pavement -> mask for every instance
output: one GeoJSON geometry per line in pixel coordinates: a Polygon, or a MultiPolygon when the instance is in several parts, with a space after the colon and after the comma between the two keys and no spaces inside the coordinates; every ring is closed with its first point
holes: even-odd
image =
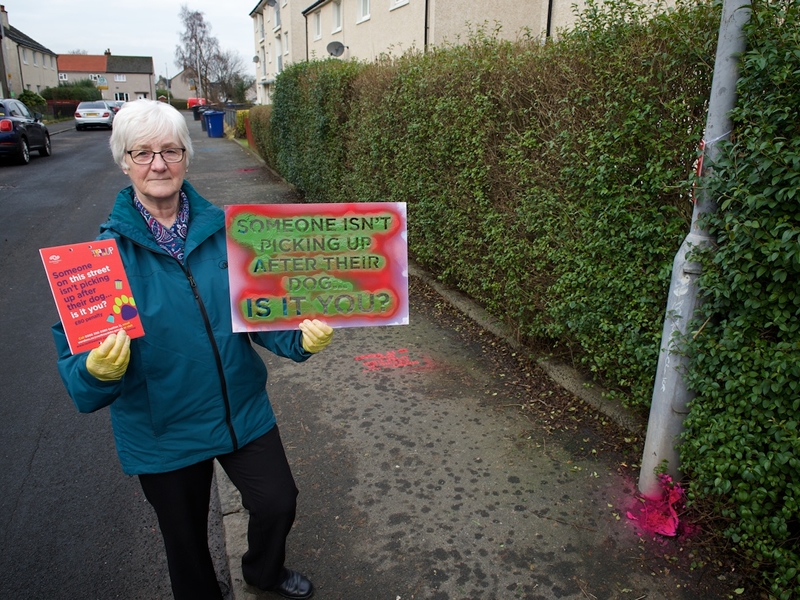
{"type": "MultiPolygon", "coordinates": [[[[443,302],[517,352],[525,351],[502,325],[465,296],[445,287],[412,263],[409,280],[434,288],[440,301],[412,297],[409,326],[338,329],[331,346],[301,365],[261,352],[270,373],[268,388],[300,494],[297,519],[287,545],[287,565],[311,577],[319,600],[567,598],[673,599],[724,598],[725,585],[716,580],[703,582],[703,570],[692,568],[686,539],[658,537],[639,527],[640,504],[629,465],[620,465],[618,457],[595,452],[596,428],[579,426],[571,437],[555,436],[520,410],[518,390],[486,355],[493,348],[463,337],[458,326],[435,310],[443,302]]],[[[218,204],[301,201],[298,195],[240,141],[208,137],[186,112],[196,152],[186,178],[209,200],[218,204]]],[[[258,600],[278,597],[258,591],[242,581],[240,561],[246,549],[247,516],[237,492],[220,468],[216,476],[224,539],[224,564],[217,569],[230,587],[226,600],[258,600]]],[[[553,381],[635,436],[644,432],[645,417],[603,399],[603,391],[566,365],[543,360],[538,363],[553,381]]],[[[53,135],[71,127],[70,123],[50,126],[53,135]]]]}

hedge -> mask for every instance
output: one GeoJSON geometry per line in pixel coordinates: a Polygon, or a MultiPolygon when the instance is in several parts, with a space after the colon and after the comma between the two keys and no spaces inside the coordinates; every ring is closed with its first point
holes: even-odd
{"type": "Polygon", "coordinates": [[[250,108],[248,114],[248,118],[252,135],[256,145],[255,149],[264,160],[275,169],[277,164],[276,153],[272,140],[270,124],[270,119],[272,111],[272,105],[261,105],[250,108]]]}
{"type": "Polygon", "coordinates": [[[44,113],[47,108],[47,102],[42,96],[30,90],[25,90],[19,95],[18,100],[24,104],[33,112],[44,113]]]}
{"type": "Polygon", "coordinates": [[[699,282],[705,300],[686,346],[691,361],[688,379],[696,393],[686,425],[681,453],[683,468],[692,479],[691,498],[709,504],[726,522],[725,533],[764,576],[765,587],[782,600],[800,596],[800,434],[800,205],[800,4],[792,0],[755,0],[747,34],[747,46],[737,90],[739,101],[733,113],[735,137],[724,145],[724,157],[715,165],[716,177],[710,189],[720,208],[706,223],[716,240],[717,247],[698,256],[704,270],[699,282]]]}
{"type": "Polygon", "coordinates": [[[359,63],[329,59],[325,61],[297,63],[281,73],[280,83],[276,85],[270,123],[273,146],[276,150],[275,165],[279,172],[306,194],[319,202],[335,201],[337,190],[330,184],[342,182],[346,160],[344,133],[350,106],[349,82],[363,69],[359,63]]]}
{"type": "Polygon", "coordinates": [[[61,100],[88,101],[100,100],[102,96],[95,83],[90,79],[83,79],[75,82],[69,85],[63,83],[56,87],[45,88],[41,93],[42,97],[47,100],[61,100]]]}
{"type": "Polygon", "coordinates": [[[530,39],[513,43],[501,41],[478,30],[465,45],[435,49],[369,65],[332,60],[292,64],[277,79],[271,123],[276,169],[313,201],[407,201],[411,257],[449,284],[458,287],[516,330],[520,339],[535,344],[545,343],[562,356],[572,357],[625,403],[645,408],[650,402],[672,259],[688,228],[691,212],[688,178],[703,129],[719,23],[719,9],[705,3],[686,3],[654,17],[637,3],[618,1],[602,5],[590,3],[576,30],[546,44],[530,39]]]}
{"type": "MultiPolygon", "coordinates": [[[[591,1],[573,31],[562,32],[558,40],[505,42],[478,29],[464,45],[435,48],[369,64],[333,60],[293,64],[278,76],[271,117],[254,108],[249,114],[262,156],[313,202],[392,201],[408,203],[409,255],[441,280],[463,291],[515,329],[521,342],[573,360],[627,405],[646,411],[651,397],[673,258],[690,227],[693,169],[704,128],[721,11],[719,1],[680,0],[672,10],[656,7],[652,13],[631,0],[591,1]]],[[[724,533],[760,573],[773,598],[800,598],[800,442],[797,431],[800,406],[800,207],[800,5],[794,0],[753,0],[733,135],[710,188],[720,207],[706,223],[717,239],[717,247],[695,257],[703,266],[700,314],[683,346],[689,357],[687,380],[695,394],[680,451],[694,507],[713,515],[724,533]]]]}

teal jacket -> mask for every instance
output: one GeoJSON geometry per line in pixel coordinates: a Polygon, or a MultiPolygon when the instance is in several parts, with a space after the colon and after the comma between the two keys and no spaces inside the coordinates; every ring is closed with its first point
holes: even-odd
{"type": "Polygon", "coordinates": [[[266,392],[267,368],[251,344],[252,340],[279,356],[299,362],[312,356],[303,349],[300,330],[249,334],[232,332],[224,212],[203,199],[186,181],[182,187],[189,200],[190,209],[184,266],[159,247],[133,203],[133,190],[130,186],[119,193],[108,221],[102,225],[99,239],[116,239],[145,335],[131,341],[131,361],[122,380],[105,383],[94,378],[86,369],[86,353],[71,355],[61,322],[52,327],[59,356],[58,368],[67,390],[80,412],[92,412],[110,405],[115,442],[123,470],[130,475],[171,471],[232,451],[260,437],[275,426],[275,417],[266,392]]]}

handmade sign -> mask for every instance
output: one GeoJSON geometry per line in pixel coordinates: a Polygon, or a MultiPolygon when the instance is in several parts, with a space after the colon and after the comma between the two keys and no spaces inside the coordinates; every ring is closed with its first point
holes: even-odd
{"type": "Polygon", "coordinates": [[[142,337],[144,333],[135,301],[132,296],[115,239],[44,248],[39,251],[44,264],[50,286],[72,354],[96,348],[108,335],[124,329],[131,338],[142,337]]]}
{"type": "Polygon", "coordinates": [[[225,207],[233,332],[294,329],[303,319],[322,319],[333,327],[353,327],[408,324],[408,275],[406,213],[406,203],[348,203],[332,204],[229,205],[225,207]]]}

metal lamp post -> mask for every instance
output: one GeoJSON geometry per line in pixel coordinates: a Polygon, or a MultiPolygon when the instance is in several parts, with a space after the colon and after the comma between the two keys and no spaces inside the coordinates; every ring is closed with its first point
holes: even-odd
{"type": "Polygon", "coordinates": [[[664,466],[667,473],[677,480],[681,477],[678,447],[685,417],[688,413],[688,405],[693,396],[683,380],[687,361],[676,345],[684,335],[698,305],[697,280],[701,273],[700,264],[687,260],[687,255],[695,248],[711,245],[714,241],[700,223],[700,219],[704,214],[716,211],[716,203],[702,184],[719,156],[718,143],[730,137],[732,124],[729,114],[736,102],[736,84],[739,74],[739,58],[746,48],[743,27],[750,18],[750,0],[724,0],[703,145],[704,160],[700,176],[700,184],[693,212],[690,232],[683,242],[674,260],[665,320],[638,487],[645,497],[660,496],[661,488],[657,472],[664,466]]]}

